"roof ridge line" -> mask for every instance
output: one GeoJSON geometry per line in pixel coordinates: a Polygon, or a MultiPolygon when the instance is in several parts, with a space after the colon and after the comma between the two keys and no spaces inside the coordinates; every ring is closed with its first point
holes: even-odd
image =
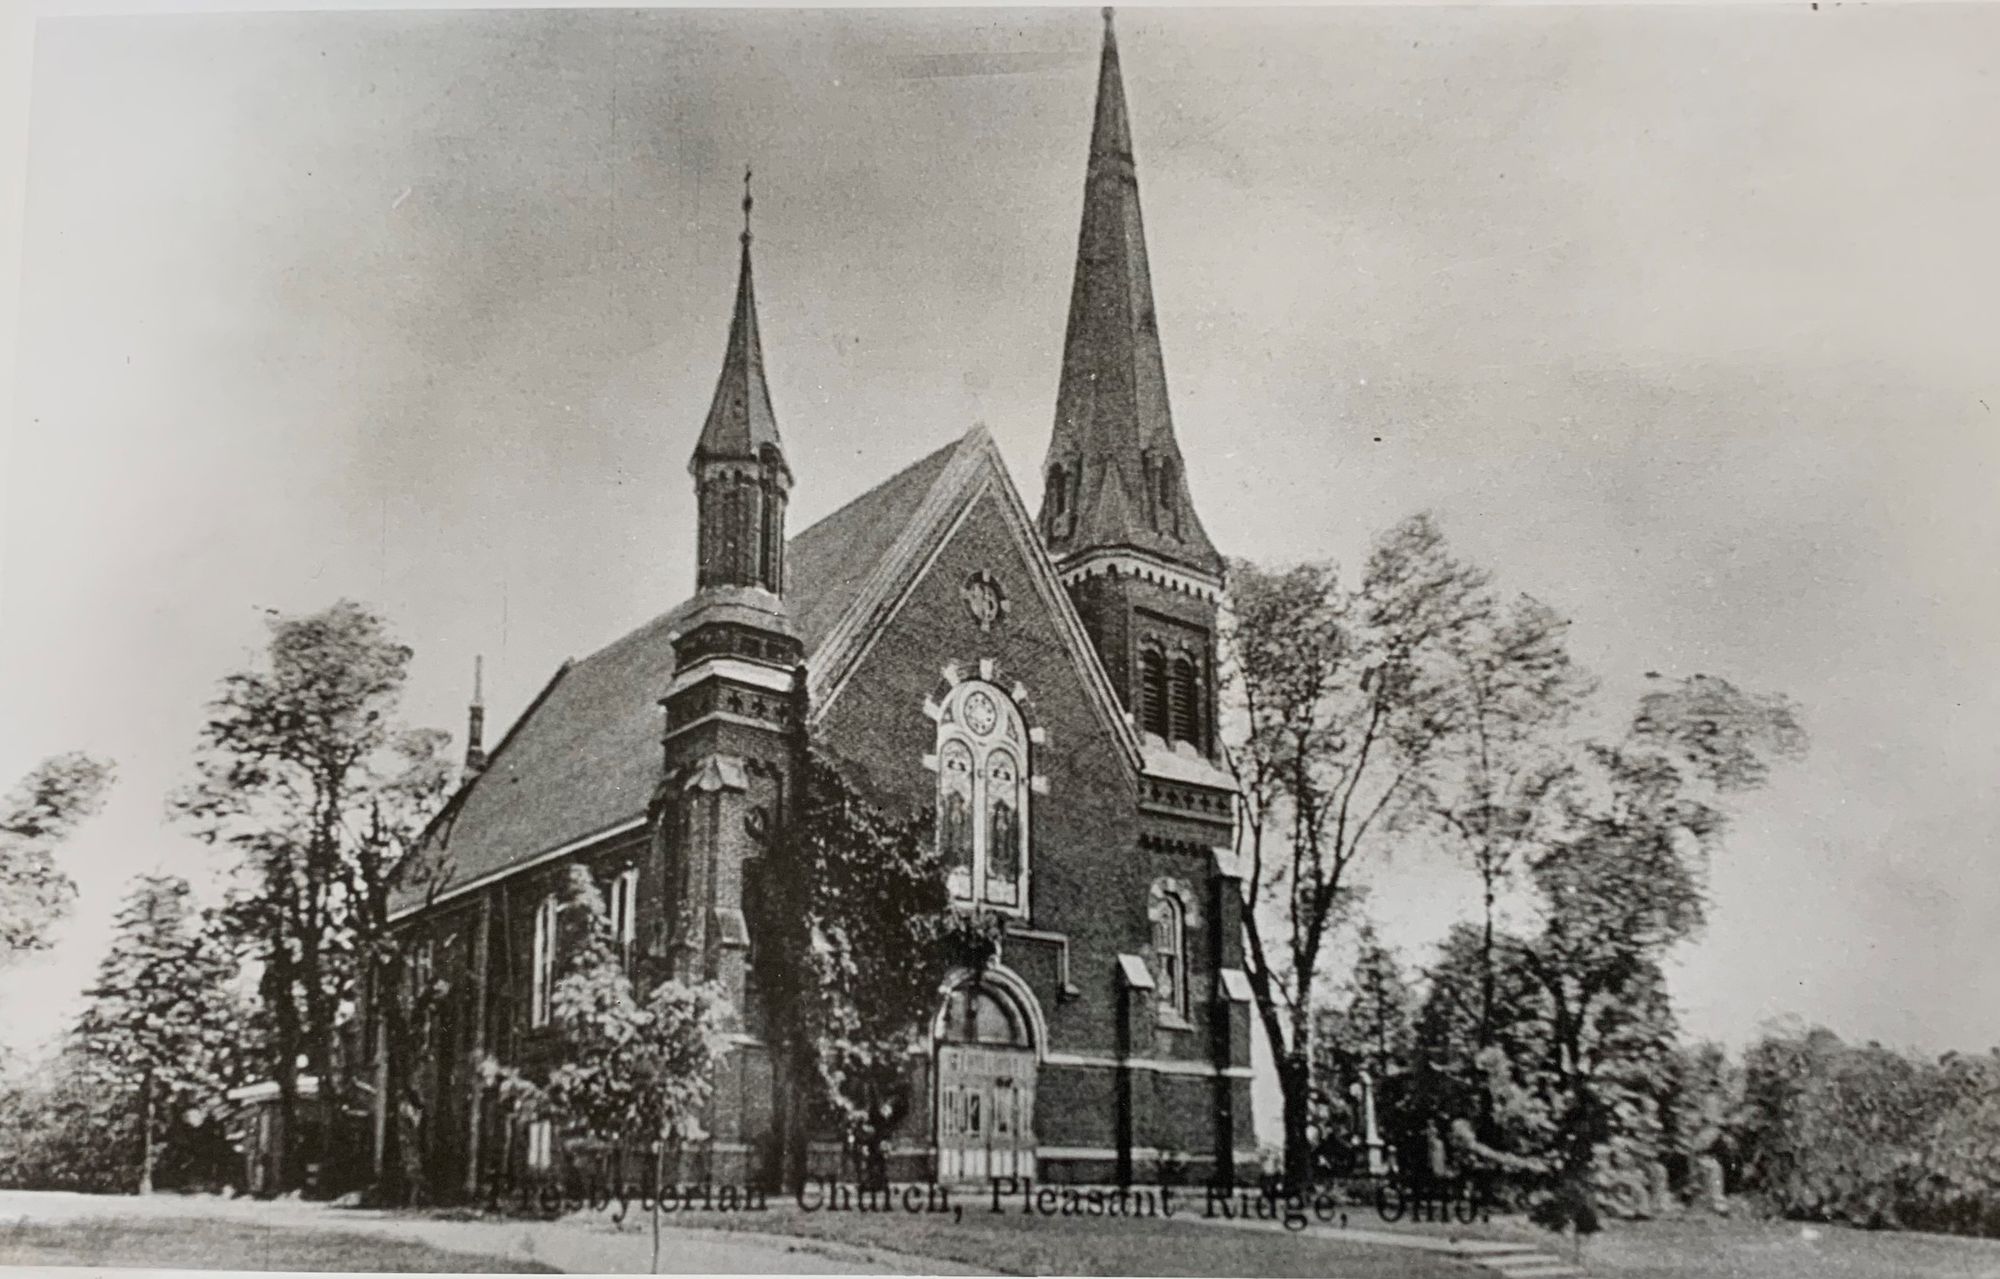
{"type": "Polygon", "coordinates": [[[830,669],[844,663],[836,663],[833,656],[853,647],[864,620],[881,605],[883,596],[929,528],[938,520],[943,504],[942,495],[963,484],[968,470],[967,457],[977,457],[976,443],[992,438],[982,425],[975,425],[950,444],[926,456],[926,460],[948,450],[952,453],[884,555],[857,588],[844,613],[808,657],[809,688],[813,705],[821,704],[827,693],[824,682],[830,669]]]}
{"type": "Polygon", "coordinates": [[[788,545],[804,537],[822,525],[844,514],[854,507],[894,484],[942,453],[956,448],[965,438],[961,436],[932,449],[856,495],[786,539],[788,545]]]}

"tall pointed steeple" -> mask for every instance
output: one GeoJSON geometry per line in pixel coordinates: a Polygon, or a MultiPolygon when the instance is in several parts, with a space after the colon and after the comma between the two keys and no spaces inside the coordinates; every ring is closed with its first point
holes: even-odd
{"type": "Polygon", "coordinates": [[[1107,8],[1080,233],[1053,433],[1046,463],[1040,529],[1074,605],[1147,748],[1215,758],[1216,619],[1225,566],[1195,512],[1172,422],[1143,229],[1132,141],[1111,10],[1107,8]]]}
{"type": "Polygon", "coordinates": [[[1111,10],[1107,8],[1078,249],[1052,441],[1045,465],[1042,529],[1052,552],[1066,566],[1113,549],[1140,552],[1219,582],[1223,564],[1193,508],[1172,423],[1145,242],[1130,129],[1111,10]]]}
{"type": "Polygon", "coordinates": [[[755,302],[751,255],[751,172],[745,168],[739,279],[726,350],[714,398],[688,468],[696,481],[699,512],[698,585],[703,588],[733,586],[757,587],[778,596],[783,590],[784,512],[792,477],[785,458],[767,386],[755,302]]]}

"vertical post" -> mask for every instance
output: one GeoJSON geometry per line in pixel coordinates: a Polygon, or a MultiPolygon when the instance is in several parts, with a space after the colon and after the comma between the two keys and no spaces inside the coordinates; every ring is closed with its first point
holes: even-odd
{"type": "Polygon", "coordinates": [[[368,991],[368,1019],[373,1028],[373,1050],[372,1158],[371,1163],[372,1178],[378,1188],[382,1186],[386,1169],[391,1093],[389,1039],[391,1030],[388,1001],[398,997],[398,991],[385,989],[383,966],[379,962],[371,966],[368,991]]]}
{"type": "Polygon", "coordinates": [[[153,1193],[153,1168],[155,1160],[153,1081],[153,1072],[149,1067],[144,1074],[142,1085],[142,1141],[141,1164],[138,1193],[144,1197],[153,1193]]]}
{"type": "Polygon", "coordinates": [[[490,893],[482,892],[474,938],[472,962],[472,1030],[467,1075],[468,1128],[464,1191],[469,1201],[477,1197],[480,1185],[483,1090],[479,1066],[487,1051],[487,1011],[492,900],[490,893]]]}
{"type": "Polygon", "coordinates": [[[1134,1136],[1131,1056],[1133,1052],[1131,1025],[1135,1000],[1133,989],[1126,981],[1119,981],[1116,1047],[1117,1062],[1114,1101],[1114,1117],[1116,1148],[1116,1178],[1118,1186],[1129,1187],[1134,1181],[1134,1136]]]}
{"type": "Polygon", "coordinates": [[[1363,1110],[1364,1140],[1367,1156],[1368,1172],[1373,1176],[1379,1176],[1386,1170],[1383,1155],[1383,1142],[1378,1131],[1372,1075],[1365,1067],[1361,1072],[1359,1085],[1363,1110]]]}
{"type": "Polygon", "coordinates": [[[1235,1130],[1234,1082],[1230,1073],[1235,1012],[1224,985],[1222,973],[1227,962],[1226,931],[1233,919],[1227,914],[1227,896],[1232,890],[1233,881],[1219,874],[1211,874],[1208,950],[1211,970],[1211,992],[1208,1009],[1212,1061],[1215,1069],[1213,1095],[1214,1133],[1214,1159],[1210,1182],[1224,1191],[1235,1188],[1234,1162],[1235,1130]]]}

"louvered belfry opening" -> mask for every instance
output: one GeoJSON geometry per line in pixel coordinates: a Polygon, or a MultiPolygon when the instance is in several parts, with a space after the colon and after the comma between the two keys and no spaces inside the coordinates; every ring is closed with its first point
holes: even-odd
{"type": "Polygon", "coordinates": [[[1197,665],[1190,655],[1182,653],[1173,660],[1170,692],[1173,729],[1172,740],[1184,740],[1203,748],[1201,681],[1197,665]]]}
{"type": "Polygon", "coordinates": [[[1167,663],[1164,654],[1156,649],[1148,648],[1141,656],[1141,704],[1140,725],[1143,731],[1157,736],[1166,741],[1172,741],[1172,724],[1167,663]]]}

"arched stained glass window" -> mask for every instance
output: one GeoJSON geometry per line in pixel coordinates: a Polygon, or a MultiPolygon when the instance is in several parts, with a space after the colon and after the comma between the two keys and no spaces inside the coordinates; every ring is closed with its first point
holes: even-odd
{"type": "Polygon", "coordinates": [[[1008,905],[1018,905],[1021,843],[1019,827],[1020,779],[1019,771],[1010,753],[1003,749],[989,753],[986,772],[988,821],[986,899],[1008,905]]]}
{"type": "Polygon", "coordinates": [[[973,820],[973,755],[970,746],[962,740],[945,740],[940,748],[939,846],[955,896],[969,896],[971,892],[974,843],[973,820]]]}
{"type": "Polygon", "coordinates": [[[938,720],[938,835],[954,898],[1012,908],[1025,908],[1028,861],[1028,772],[1024,761],[1028,741],[1019,713],[1012,700],[990,683],[973,679],[955,686],[938,720]]]}

